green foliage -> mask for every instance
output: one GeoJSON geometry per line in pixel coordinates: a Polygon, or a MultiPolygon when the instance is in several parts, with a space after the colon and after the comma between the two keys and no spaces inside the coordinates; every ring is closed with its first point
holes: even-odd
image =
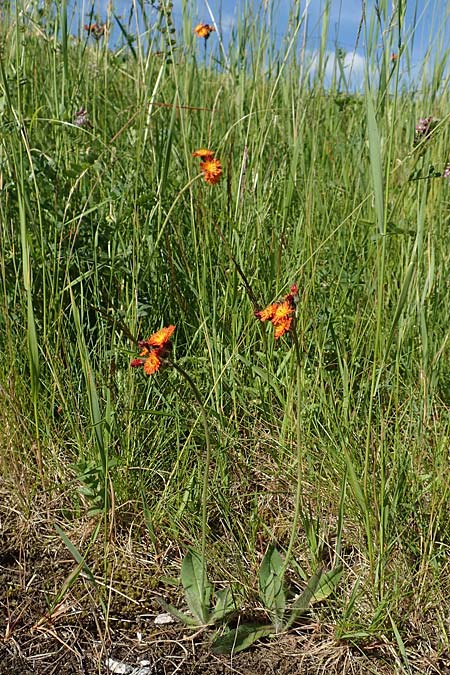
{"type": "Polygon", "coordinates": [[[281,557],[276,547],[271,543],[262,561],[259,572],[259,581],[261,597],[263,604],[269,611],[273,618],[273,622],[276,632],[282,630],[284,616],[286,605],[286,595],[283,587],[284,583],[284,569],[281,557]]]}
{"type": "MultiPolygon", "coordinates": [[[[77,478],[83,486],[77,491],[88,501],[89,505],[87,512],[88,517],[106,513],[111,505],[111,500],[109,492],[109,486],[105,479],[104,473],[102,465],[96,465],[96,462],[81,460],[75,468],[77,478]]],[[[109,466],[111,469],[115,462],[110,462],[109,466]]]]}
{"type": "MultiPolygon", "coordinates": [[[[225,44],[219,30],[205,44],[195,39],[187,2],[180,22],[171,2],[144,4],[146,36],[137,35],[133,16],[110,17],[120,36],[115,49],[107,33],[97,40],[71,35],[66,3],[2,5],[0,85],[0,460],[8,490],[28,506],[41,496],[71,521],[93,516],[108,541],[134,521],[133,536],[144,528],[140,495],[145,494],[145,515],[154,549],[193,546],[182,566],[183,588],[190,614],[173,611],[195,626],[220,623],[259,594],[271,626],[245,622],[224,635],[215,647],[235,651],[287,627],[316,600],[340,636],[389,636],[405,662],[405,602],[418,617],[426,604],[430,625],[441,626],[441,599],[449,597],[445,553],[450,543],[448,464],[450,386],[448,282],[450,264],[449,185],[443,174],[449,159],[449,90],[445,85],[445,21],[432,32],[437,46],[413,69],[412,37],[404,25],[405,2],[390,10],[387,1],[365,16],[364,94],[350,88],[347,53],[329,54],[330,7],[323,13],[319,50],[309,49],[304,13],[293,3],[287,35],[276,43],[263,10],[257,22],[250,3],[225,44]],[[129,367],[139,341],[169,322],[177,325],[173,358],[194,380],[203,402],[175,369],[162,370],[150,378],[129,367]],[[300,365],[292,359],[292,335],[275,340],[253,311],[281,298],[294,281],[299,284],[298,330],[300,365]],[[212,187],[203,180],[191,152],[210,147],[223,162],[223,179],[212,187]],[[306,586],[298,601],[291,600],[284,567],[295,564],[306,586]],[[432,115],[430,134],[416,142],[416,120],[432,115]],[[239,604],[207,574],[239,588],[239,604]],[[294,521],[298,475],[305,515],[294,521]],[[79,108],[87,108],[90,127],[75,124],[79,108]],[[272,539],[289,553],[283,564],[272,539]],[[327,572],[315,577],[325,555],[327,572]],[[210,440],[201,425],[207,415],[210,440]]],[[[72,542],[78,572],[86,560],[72,542]]]]}
{"type": "Polygon", "coordinates": [[[236,609],[230,588],[220,590],[215,593],[215,605],[211,608],[210,604],[212,591],[212,586],[207,576],[206,562],[199,552],[190,549],[184,558],[181,569],[181,580],[187,605],[192,615],[182,612],[159,598],[158,601],[164,609],[188,626],[204,626],[222,621],[236,609]]]}
{"type": "Polygon", "coordinates": [[[234,629],[228,629],[213,641],[212,650],[217,653],[235,653],[247,649],[258,639],[282,632],[290,628],[299,618],[307,612],[311,604],[325,600],[334,592],[342,574],[342,567],[338,566],[324,574],[322,567],[309,579],[305,589],[287,606],[284,585],[285,565],[277,549],[274,544],[270,544],[261,563],[259,572],[260,595],[263,606],[271,618],[271,623],[262,625],[253,623],[240,624],[234,629]]]}

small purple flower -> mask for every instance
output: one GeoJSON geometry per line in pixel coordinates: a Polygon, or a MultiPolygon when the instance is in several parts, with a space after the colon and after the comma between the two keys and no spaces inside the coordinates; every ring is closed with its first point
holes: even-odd
{"type": "Polygon", "coordinates": [[[443,172],[443,178],[448,178],[450,183],[450,160],[449,162],[445,168],[443,172]]]}
{"type": "Polygon", "coordinates": [[[84,128],[93,128],[89,118],[87,110],[82,107],[75,113],[74,118],[74,123],[77,127],[84,128]]]}
{"type": "Polygon", "coordinates": [[[432,121],[432,116],[425,118],[420,118],[416,126],[416,133],[422,135],[426,133],[432,121]]]}
{"type": "Polygon", "coordinates": [[[419,119],[416,125],[415,130],[415,144],[417,144],[428,137],[429,137],[437,122],[432,116],[427,117],[419,119]]]}

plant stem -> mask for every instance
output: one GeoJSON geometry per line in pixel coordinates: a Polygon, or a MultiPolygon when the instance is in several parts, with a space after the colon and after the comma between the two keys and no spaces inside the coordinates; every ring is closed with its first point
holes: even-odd
{"type": "Polygon", "coordinates": [[[302,462],[301,439],[300,410],[302,395],[301,358],[297,332],[297,322],[294,316],[293,321],[292,333],[297,364],[296,371],[297,395],[296,441],[297,457],[297,470],[296,489],[294,514],[288,547],[285,556],[283,568],[283,576],[288,566],[297,536],[297,529],[303,504],[302,495],[302,462]]]}
{"type": "Polygon", "coordinates": [[[206,453],[204,469],[202,492],[202,518],[201,522],[202,526],[201,539],[201,553],[203,564],[205,563],[206,541],[207,519],[208,480],[211,458],[211,447],[208,423],[206,412],[200,393],[195,383],[191,377],[182,367],[172,361],[171,364],[175,369],[186,381],[189,385],[200,407],[201,415],[204,428],[206,449],[206,453]]]}

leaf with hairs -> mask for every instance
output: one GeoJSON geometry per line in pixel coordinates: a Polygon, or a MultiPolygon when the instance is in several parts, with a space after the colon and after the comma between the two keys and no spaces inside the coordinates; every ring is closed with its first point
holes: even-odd
{"type": "Polygon", "coordinates": [[[333,592],[337,586],[342,576],[343,572],[342,566],[339,565],[325,574],[321,575],[318,585],[311,600],[311,604],[322,601],[329,597],[333,592]]]}
{"type": "Polygon", "coordinates": [[[251,646],[255,641],[261,638],[266,637],[274,633],[274,629],[272,625],[244,624],[236,628],[229,631],[215,640],[212,645],[212,652],[218,654],[227,654],[236,653],[244,650],[251,646]]]}
{"type": "Polygon", "coordinates": [[[285,629],[291,627],[298,617],[305,613],[308,609],[312,602],[319,584],[322,574],[322,568],[318,568],[320,569],[312,576],[303,592],[300,595],[292,604],[290,608],[290,615],[288,620],[285,625],[285,629]]]}
{"type": "Polygon", "coordinates": [[[207,574],[206,565],[201,555],[193,550],[189,550],[183,561],[181,571],[181,579],[185,593],[186,600],[189,608],[200,623],[207,624],[209,620],[209,609],[211,590],[211,586],[207,578],[207,574]]]}
{"type": "Polygon", "coordinates": [[[223,620],[226,616],[235,611],[236,607],[231,588],[225,588],[215,593],[216,598],[216,602],[213,610],[211,614],[211,619],[213,622],[223,620]]]}
{"type": "Polygon", "coordinates": [[[176,619],[177,619],[186,625],[191,627],[198,626],[198,622],[196,618],[192,617],[185,613],[179,610],[172,605],[166,602],[161,598],[157,597],[156,600],[157,602],[162,608],[176,619]]]}
{"type": "Polygon", "coordinates": [[[261,594],[264,605],[272,614],[276,631],[281,631],[286,602],[286,598],[283,586],[284,571],[282,559],[275,545],[270,544],[260,566],[259,575],[259,581],[261,594]]]}

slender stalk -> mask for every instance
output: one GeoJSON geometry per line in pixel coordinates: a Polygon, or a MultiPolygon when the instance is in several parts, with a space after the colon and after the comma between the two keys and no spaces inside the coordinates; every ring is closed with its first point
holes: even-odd
{"type": "Polygon", "coordinates": [[[202,528],[201,535],[201,553],[203,564],[205,560],[206,542],[207,518],[208,481],[211,458],[211,447],[208,423],[206,412],[201,395],[195,383],[191,377],[182,367],[172,361],[171,364],[174,368],[186,381],[190,387],[200,407],[201,414],[205,435],[206,453],[204,469],[202,492],[202,517],[201,524],[202,528]]]}
{"type": "Polygon", "coordinates": [[[285,556],[283,570],[283,576],[289,563],[297,536],[298,524],[303,507],[302,490],[302,479],[303,475],[302,470],[301,433],[300,413],[303,389],[302,385],[301,358],[299,343],[297,333],[297,322],[295,316],[293,319],[292,332],[296,362],[297,405],[296,428],[297,470],[296,487],[295,504],[294,513],[288,547],[285,556]]]}

